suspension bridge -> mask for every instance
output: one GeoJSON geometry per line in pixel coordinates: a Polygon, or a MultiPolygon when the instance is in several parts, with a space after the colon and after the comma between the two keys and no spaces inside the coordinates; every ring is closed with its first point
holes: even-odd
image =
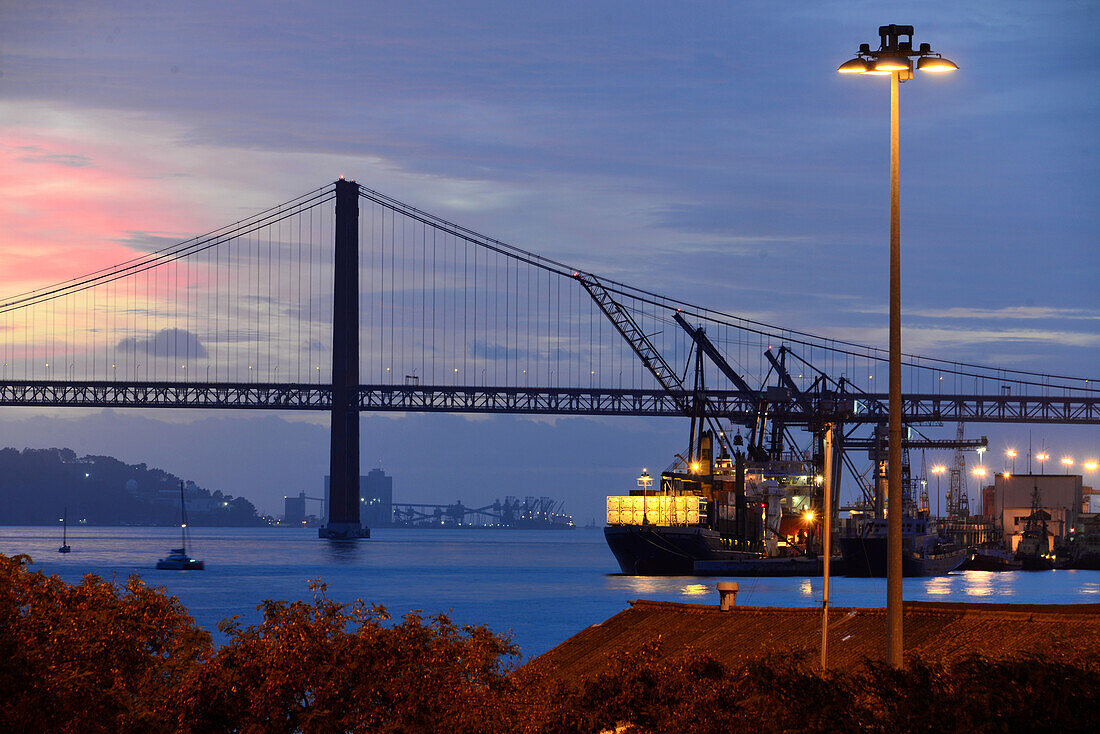
{"type": "MultiPolygon", "coordinates": [[[[855,431],[886,422],[887,350],[769,325],[588,273],[483,235],[343,179],[223,228],[69,280],[17,294],[0,302],[0,406],[319,410],[331,413],[329,524],[325,532],[339,538],[359,535],[359,412],[374,411],[630,416],[686,416],[727,423],[748,432],[750,445],[763,445],[765,430],[818,432],[824,424],[843,427],[838,436],[858,444],[855,431]]],[[[1100,424],[1100,389],[1094,379],[1008,369],[908,354],[903,357],[903,420],[910,425],[950,422],[1100,424]]]]}

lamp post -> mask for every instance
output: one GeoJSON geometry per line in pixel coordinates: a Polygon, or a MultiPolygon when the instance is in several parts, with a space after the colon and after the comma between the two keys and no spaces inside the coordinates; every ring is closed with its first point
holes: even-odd
{"type": "Polygon", "coordinates": [[[887,663],[899,669],[903,664],[902,623],[902,555],[901,532],[902,481],[901,466],[901,344],[900,299],[900,189],[899,166],[899,84],[912,78],[913,68],[912,58],[917,58],[916,70],[935,73],[955,71],[958,67],[954,63],[932,52],[929,44],[923,44],[915,51],[912,44],[913,26],[891,25],[879,27],[880,45],[878,50],[872,51],[869,44],[861,44],[857,56],[838,67],[840,73],[890,76],[890,128],[891,132],[890,211],[889,384],[888,471],[887,648],[887,663]]]}
{"type": "Polygon", "coordinates": [[[987,471],[984,466],[978,466],[973,469],[972,472],[976,478],[979,492],[978,493],[978,498],[984,508],[984,489],[982,485],[985,477],[987,475],[987,471]]]}
{"type": "Polygon", "coordinates": [[[1074,458],[1066,456],[1061,459],[1061,463],[1066,467],[1065,473],[1068,475],[1070,467],[1072,467],[1074,463],[1074,458]]]}
{"type": "Polygon", "coordinates": [[[1050,459],[1050,455],[1045,452],[1040,452],[1035,455],[1036,460],[1040,462],[1041,466],[1041,472],[1045,472],[1045,461],[1050,459]]]}
{"type": "MultiPolygon", "coordinates": [[[[1090,474],[1090,482],[1092,482],[1092,476],[1100,466],[1100,462],[1094,459],[1089,459],[1082,464],[1083,468],[1090,474]]],[[[1090,494],[1088,507],[1089,511],[1092,511],[1092,502],[1090,494]]]]}
{"type": "Polygon", "coordinates": [[[946,467],[942,465],[937,465],[932,467],[931,472],[936,475],[937,481],[937,517],[941,517],[941,510],[940,501],[941,493],[940,478],[942,474],[946,472],[946,467]]]}
{"type": "Polygon", "coordinates": [[[1015,473],[1015,459],[1017,456],[1017,451],[1013,449],[1008,449],[1006,452],[1006,457],[1012,460],[1012,466],[1011,470],[1014,475],[1015,473]]]}

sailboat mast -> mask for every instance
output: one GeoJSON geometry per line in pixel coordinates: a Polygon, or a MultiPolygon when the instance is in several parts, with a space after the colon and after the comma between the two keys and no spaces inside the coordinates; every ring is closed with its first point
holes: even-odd
{"type": "Polygon", "coordinates": [[[65,507],[63,515],[63,546],[67,544],[67,507],[65,507]]]}

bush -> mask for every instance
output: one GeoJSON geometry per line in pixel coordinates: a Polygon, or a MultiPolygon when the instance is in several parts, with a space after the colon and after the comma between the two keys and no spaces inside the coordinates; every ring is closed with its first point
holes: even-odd
{"type": "Polygon", "coordinates": [[[942,732],[1089,731],[1100,694],[1100,665],[1095,660],[1076,664],[1035,659],[992,661],[974,658],[948,666],[913,661],[904,671],[871,662],[854,671],[817,672],[806,655],[788,655],[729,667],[704,655],[680,660],[661,657],[658,645],[613,657],[606,672],[573,681],[559,681],[532,668],[513,668],[518,652],[513,643],[480,626],[458,626],[443,615],[426,618],[414,613],[394,623],[382,607],[327,600],[324,584],[313,582],[313,602],[264,601],[262,623],[244,628],[233,619],[221,624],[227,642],[215,648],[208,633],[198,628],[177,599],[132,577],[122,588],[91,575],[77,586],[27,570],[30,558],[0,556],[0,729],[5,731],[142,732],[525,732],[534,733],[622,731],[703,734],[723,732],[942,732]]]}

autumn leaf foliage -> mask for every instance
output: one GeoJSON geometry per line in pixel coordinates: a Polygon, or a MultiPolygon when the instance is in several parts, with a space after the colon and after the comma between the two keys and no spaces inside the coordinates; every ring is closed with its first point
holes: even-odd
{"type": "Polygon", "coordinates": [[[90,574],[77,586],[27,570],[28,556],[0,557],[0,722],[7,731],[65,731],[164,730],[179,684],[213,653],[210,634],[197,626],[177,599],[148,587],[135,576],[119,587],[90,574]]]}
{"type": "Polygon", "coordinates": [[[229,641],[208,659],[200,672],[186,680],[179,722],[180,730],[197,732],[233,730],[263,732],[332,731],[431,731],[446,722],[446,730],[455,732],[502,731],[496,698],[507,685],[502,657],[516,654],[515,646],[483,627],[455,625],[445,614],[425,619],[414,612],[392,626],[383,607],[337,603],[325,598],[325,585],[313,582],[314,602],[264,602],[262,624],[243,628],[232,621],[221,626],[229,641]]]}
{"type": "Polygon", "coordinates": [[[262,603],[263,622],[245,627],[233,619],[220,625],[226,642],[216,646],[176,599],[132,577],[121,587],[90,575],[76,586],[29,570],[29,558],[0,556],[0,732],[238,732],[529,733],[606,732],[706,734],[729,732],[967,732],[1080,731],[1095,729],[1093,717],[1100,703],[1100,662],[1029,657],[1007,660],[972,658],[949,665],[913,661],[902,671],[871,661],[854,670],[816,671],[812,656],[797,653],[728,665],[702,654],[663,654],[659,641],[605,658],[606,665],[589,675],[566,680],[536,665],[515,668],[517,647],[484,627],[457,625],[445,615],[410,614],[395,622],[382,607],[330,601],[323,584],[314,582],[312,601],[262,603]]]}

